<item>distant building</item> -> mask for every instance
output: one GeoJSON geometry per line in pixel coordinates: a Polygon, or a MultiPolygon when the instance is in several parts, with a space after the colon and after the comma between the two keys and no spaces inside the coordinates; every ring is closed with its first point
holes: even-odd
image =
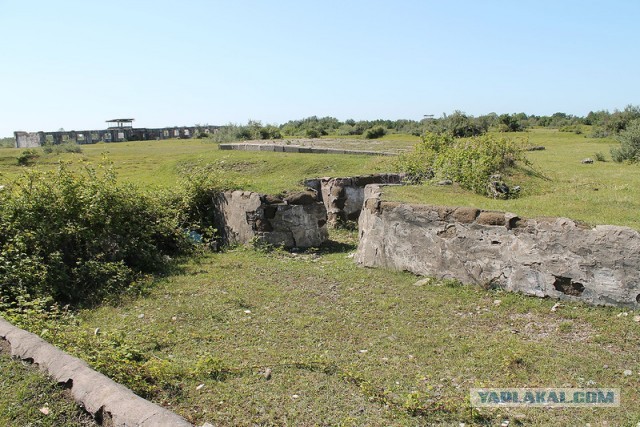
{"type": "Polygon", "coordinates": [[[29,148],[38,147],[49,144],[54,145],[70,142],[81,144],[91,144],[101,142],[114,142],[171,139],[176,138],[191,138],[199,133],[215,133],[221,126],[203,126],[158,128],[154,129],[133,127],[134,118],[125,118],[123,119],[113,119],[105,121],[110,125],[106,130],[59,131],[53,132],[28,132],[18,131],[14,132],[16,148],[29,148]]]}

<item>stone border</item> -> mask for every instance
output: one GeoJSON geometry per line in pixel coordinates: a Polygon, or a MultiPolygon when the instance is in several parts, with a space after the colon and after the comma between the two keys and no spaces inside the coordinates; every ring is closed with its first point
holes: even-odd
{"type": "Polygon", "coordinates": [[[241,144],[236,143],[234,144],[219,144],[219,150],[226,150],[254,151],[273,152],[298,153],[327,154],[338,154],[361,155],[384,156],[396,156],[396,153],[358,150],[350,150],[327,148],[316,148],[297,145],[262,144],[253,144],[249,143],[241,144]]]}
{"type": "Polygon", "coordinates": [[[137,396],[129,389],[90,368],[85,362],[62,351],[33,334],[18,328],[0,317],[0,337],[11,345],[11,356],[30,361],[38,366],[57,382],[69,389],[75,401],[86,409],[100,425],[128,427],[134,426],[149,427],[193,427],[186,419],[162,407],[137,396]]]}

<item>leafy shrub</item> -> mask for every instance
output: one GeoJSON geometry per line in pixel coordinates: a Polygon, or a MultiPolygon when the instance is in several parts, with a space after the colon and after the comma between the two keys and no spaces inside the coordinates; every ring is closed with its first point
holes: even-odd
{"type": "Polygon", "coordinates": [[[429,133],[423,137],[422,142],[416,145],[413,152],[400,156],[398,162],[398,167],[411,175],[421,178],[427,178],[448,179],[458,183],[464,188],[483,195],[488,195],[487,187],[493,174],[506,173],[518,162],[529,164],[524,154],[524,144],[510,138],[488,134],[467,139],[455,138],[447,134],[437,134],[429,133]]]}
{"type": "Polygon", "coordinates": [[[106,167],[101,173],[88,167],[83,173],[73,174],[62,164],[57,171],[48,172],[30,171],[0,192],[0,295],[15,301],[20,294],[32,297],[51,297],[58,302],[76,304],[92,304],[115,292],[125,289],[141,274],[161,271],[166,265],[165,256],[179,254],[189,249],[189,242],[176,220],[180,216],[175,207],[161,199],[144,194],[131,185],[121,185],[116,183],[114,174],[106,167]]]}
{"type": "Polygon", "coordinates": [[[328,135],[334,132],[339,128],[341,124],[336,118],[330,117],[325,117],[319,118],[315,115],[310,117],[299,120],[290,121],[281,126],[280,129],[283,135],[292,136],[298,136],[317,137],[315,136],[309,136],[309,131],[313,134],[318,134],[318,136],[328,135]]]}
{"type": "Polygon", "coordinates": [[[211,141],[218,143],[224,143],[236,141],[241,140],[245,140],[252,139],[252,134],[250,129],[246,126],[230,123],[218,129],[215,133],[211,135],[211,141]]]}
{"type": "Polygon", "coordinates": [[[32,149],[27,149],[25,150],[24,150],[18,155],[17,160],[17,164],[21,166],[27,166],[31,164],[40,156],[36,150],[32,149]]]}
{"type": "Polygon", "coordinates": [[[596,152],[594,155],[594,157],[596,161],[605,162],[606,160],[605,155],[601,152],[596,152]]]}
{"type": "Polygon", "coordinates": [[[603,128],[604,127],[597,126],[593,126],[591,133],[590,132],[589,137],[594,138],[605,138],[609,136],[610,136],[610,132],[603,128]]]}
{"type": "Polygon", "coordinates": [[[55,145],[48,143],[43,146],[42,149],[44,153],[48,154],[77,153],[82,153],[82,148],[80,144],[73,142],[66,142],[64,143],[55,145]]]}
{"type": "Polygon", "coordinates": [[[354,123],[353,125],[346,123],[342,125],[336,130],[336,134],[338,135],[347,136],[356,135],[360,134],[358,132],[362,133],[361,129],[357,128],[354,123]]]}
{"type": "Polygon", "coordinates": [[[432,133],[441,134],[445,133],[457,138],[476,136],[486,133],[488,129],[487,122],[483,120],[479,120],[460,111],[456,110],[450,115],[443,114],[442,118],[431,120],[428,121],[426,125],[428,132],[432,133]]]}
{"type": "Polygon", "coordinates": [[[607,137],[607,136],[619,134],[626,129],[634,121],[640,119],[640,106],[628,105],[622,110],[614,110],[613,114],[605,110],[595,112],[591,111],[584,120],[584,124],[589,124],[594,126],[594,130],[590,136],[593,137],[607,137]]]}
{"type": "Polygon", "coordinates": [[[576,134],[582,134],[582,127],[579,125],[569,125],[559,128],[560,133],[561,132],[572,132],[576,134]]]}
{"type": "Polygon", "coordinates": [[[305,132],[305,136],[309,138],[318,138],[321,136],[321,132],[318,129],[314,128],[307,128],[305,132]]]}
{"type": "Polygon", "coordinates": [[[384,127],[380,126],[375,126],[365,131],[364,136],[367,139],[376,139],[381,137],[385,135],[386,134],[386,130],[384,127]]]}
{"type": "Polygon", "coordinates": [[[178,225],[181,229],[196,233],[200,236],[203,244],[212,245],[218,236],[215,228],[217,207],[220,193],[225,190],[238,189],[238,184],[225,178],[223,167],[224,161],[217,163],[205,163],[188,164],[180,171],[181,179],[177,188],[165,197],[176,212],[178,225]]]}
{"type": "Polygon", "coordinates": [[[282,139],[282,133],[278,127],[271,125],[263,126],[260,121],[249,120],[248,125],[240,125],[231,123],[218,129],[214,134],[204,134],[211,137],[212,142],[223,143],[241,140],[246,140],[259,139],[263,140],[268,139],[282,139]]]}
{"type": "Polygon", "coordinates": [[[625,130],[621,131],[616,139],[620,142],[620,147],[615,147],[611,149],[612,159],[616,162],[621,162],[626,161],[632,163],[640,162],[640,119],[636,119],[627,126],[625,130]]]}
{"type": "Polygon", "coordinates": [[[497,123],[498,131],[503,132],[519,132],[525,129],[516,115],[502,114],[496,119],[497,123]]]}

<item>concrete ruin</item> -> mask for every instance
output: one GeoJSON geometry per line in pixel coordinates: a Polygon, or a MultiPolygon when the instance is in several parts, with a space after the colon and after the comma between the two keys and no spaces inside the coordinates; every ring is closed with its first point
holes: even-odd
{"type": "Polygon", "coordinates": [[[317,192],[319,200],[323,202],[327,211],[327,221],[329,226],[333,227],[344,224],[348,221],[357,221],[359,217],[364,201],[364,189],[367,184],[398,184],[405,178],[405,174],[395,174],[387,173],[353,177],[335,178],[328,177],[306,180],[304,186],[311,188],[317,192]]]}
{"type": "Polygon", "coordinates": [[[245,191],[227,191],[220,195],[216,203],[218,212],[216,226],[224,244],[265,244],[290,248],[300,248],[317,247],[328,240],[328,231],[326,226],[327,214],[323,203],[317,201],[315,193],[309,192],[298,193],[282,198],[245,191]]]}
{"type": "Polygon", "coordinates": [[[177,127],[157,128],[153,129],[147,128],[135,128],[131,125],[134,119],[113,119],[107,121],[110,125],[107,129],[101,130],[61,131],[51,132],[30,132],[18,131],[14,132],[15,148],[34,148],[49,145],[57,145],[65,143],[90,144],[102,142],[108,143],[116,142],[171,139],[178,138],[182,139],[195,137],[201,133],[206,134],[215,133],[220,126],[207,126],[177,127]]]}
{"type": "Polygon", "coordinates": [[[362,155],[385,156],[395,156],[395,153],[391,153],[376,151],[354,150],[350,150],[327,148],[310,147],[298,145],[268,144],[246,143],[232,143],[228,144],[220,144],[218,149],[223,150],[256,151],[273,152],[296,153],[327,154],[345,154],[362,155]]]}
{"type": "Polygon", "coordinates": [[[382,200],[381,186],[371,185],[366,187],[365,203],[359,221],[359,244],[355,259],[359,264],[369,267],[381,267],[444,279],[456,279],[464,283],[506,289],[540,297],[551,297],[600,305],[638,307],[640,300],[640,233],[630,228],[606,225],[588,227],[565,218],[521,219],[515,214],[482,210],[474,208],[415,205],[382,200]]]}

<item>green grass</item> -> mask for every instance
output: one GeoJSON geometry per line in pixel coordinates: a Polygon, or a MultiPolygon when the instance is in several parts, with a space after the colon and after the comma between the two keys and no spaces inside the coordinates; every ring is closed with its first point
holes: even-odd
{"type": "MultiPolygon", "coordinates": [[[[68,161],[77,166],[87,163],[97,164],[105,158],[114,163],[115,169],[120,179],[148,187],[172,187],[180,176],[180,171],[187,171],[192,166],[205,163],[214,164],[229,178],[238,181],[244,189],[268,193],[272,193],[299,188],[303,179],[324,176],[346,176],[379,172],[388,172],[390,167],[390,159],[386,157],[343,155],[325,155],[282,153],[230,151],[219,150],[218,145],[195,139],[189,140],[166,140],[87,145],[82,146],[83,152],[79,154],[41,155],[34,167],[49,168],[55,167],[60,161],[68,161]]],[[[16,158],[22,150],[16,149],[2,149],[0,153],[1,181],[7,181],[25,169],[17,165],[16,158]]]]}
{"type": "Polygon", "coordinates": [[[0,425],[7,426],[50,426],[54,427],[63,426],[95,426],[93,419],[76,405],[65,391],[43,376],[35,367],[13,359],[9,355],[7,342],[0,342],[0,425]],[[41,410],[49,411],[46,416],[41,410]]]}
{"type": "MultiPolygon", "coordinates": [[[[118,304],[106,305],[48,324],[46,337],[105,371],[120,370],[121,379],[147,393],[153,400],[201,425],[205,420],[217,425],[459,425],[498,425],[506,418],[514,425],[634,425],[640,418],[640,360],[637,349],[640,330],[632,312],[565,302],[556,312],[550,309],[557,302],[435,280],[423,282],[409,273],[358,268],[349,256],[355,249],[356,233],[334,232],[332,245],[298,255],[281,251],[263,252],[239,248],[184,261],[176,273],[156,280],[143,292],[126,296],[118,304]],[[501,409],[472,411],[467,403],[470,387],[584,387],[592,385],[621,389],[622,407],[611,409],[501,409]],[[134,363],[144,367],[146,375],[135,376],[134,363]]],[[[637,166],[613,164],[608,153],[612,140],[596,140],[550,130],[526,132],[531,145],[545,145],[547,150],[528,154],[547,179],[524,175],[517,177],[524,190],[522,199],[495,202],[452,187],[399,187],[385,190],[387,198],[430,204],[468,205],[514,212],[524,216],[561,215],[593,223],[616,223],[638,228],[640,170],[637,166]],[[602,151],[610,161],[583,165],[580,160],[602,151]]],[[[81,154],[41,157],[37,167],[54,167],[59,159],[98,162],[105,150],[124,179],[149,187],[173,185],[183,169],[197,163],[214,163],[230,177],[246,181],[244,188],[273,193],[297,187],[304,177],[340,176],[393,170],[383,157],[217,151],[217,146],[196,140],[87,145],[81,154]]],[[[0,150],[0,164],[6,180],[22,170],[14,164],[19,150],[0,150]]],[[[407,149],[416,140],[388,134],[383,140],[343,142],[346,147],[384,141],[407,149]]],[[[13,391],[21,388],[7,380],[4,367],[0,379],[13,391]]],[[[44,326],[36,321],[33,332],[40,333],[44,326]]]]}
{"type": "Polygon", "coordinates": [[[640,169],[637,165],[613,163],[608,149],[616,143],[610,139],[594,139],[550,129],[537,129],[520,135],[528,138],[529,144],[546,146],[546,150],[529,152],[527,156],[533,163],[535,168],[543,177],[521,173],[509,181],[522,186],[522,197],[512,200],[494,200],[463,190],[456,186],[440,186],[427,184],[416,187],[388,188],[384,190],[386,199],[423,204],[461,206],[471,206],[487,209],[513,212],[523,217],[552,216],[562,216],[592,224],[607,224],[624,225],[640,230],[640,179],[640,169]],[[595,152],[603,152],[607,161],[582,164],[581,160],[588,157],[594,159],[595,152]]]}
{"type": "Polygon", "coordinates": [[[144,296],[130,297],[118,304],[79,313],[72,324],[56,332],[98,342],[92,331],[122,336],[122,345],[137,350],[158,367],[158,379],[173,371],[183,373],[169,380],[152,398],[198,424],[208,421],[216,425],[425,425],[440,424],[495,425],[508,418],[515,425],[572,425],[607,421],[612,425],[630,425],[640,418],[640,362],[636,348],[640,338],[639,324],[622,310],[567,303],[553,313],[554,301],[432,280],[422,284],[413,274],[359,268],[348,256],[355,248],[355,234],[343,233],[333,236],[341,242],[317,252],[294,254],[279,251],[261,252],[239,248],[186,262],[181,273],[157,281],[144,296]],[[508,409],[471,411],[467,401],[470,387],[585,387],[592,382],[601,387],[619,387],[623,396],[620,409],[508,409]],[[214,361],[210,370],[200,368],[206,357],[214,361]],[[272,372],[268,381],[263,374],[267,368],[272,372]],[[634,371],[632,376],[622,375],[626,369],[634,371]]]}

